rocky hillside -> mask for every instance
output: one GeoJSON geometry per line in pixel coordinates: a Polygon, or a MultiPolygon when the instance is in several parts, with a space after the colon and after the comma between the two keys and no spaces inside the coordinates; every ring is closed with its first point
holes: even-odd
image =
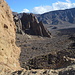
{"type": "Polygon", "coordinates": [[[75,24],[75,8],[70,9],[62,10],[53,11],[39,15],[36,15],[39,21],[41,21],[45,24],[56,25],[64,24],[62,25],[67,24],[75,24]]]}
{"type": "Polygon", "coordinates": [[[20,69],[19,63],[18,60],[20,52],[19,48],[15,45],[15,38],[16,36],[15,35],[16,27],[13,20],[13,16],[11,11],[8,5],[4,0],[0,0],[0,75],[4,72],[2,71],[5,71],[14,70],[12,71],[20,69]]]}
{"type": "MultiPolygon", "coordinates": [[[[58,34],[52,38],[46,38],[51,36],[51,33],[43,26],[42,22],[38,22],[38,21],[34,15],[32,14],[27,14],[25,13],[21,16],[15,15],[13,16],[11,11],[7,3],[3,0],[1,0],[0,3],[0,75],[75,75],[75,35],[74,31],[71,32],[69,29],[67,30],[64,31],[62,30],[56,33],[58,34]],[[31,35],[21,35],[24,34],[26,33],[31,34],[31,35]],[[47,36],[45,37],[38,37],[38,36],[47,36]],[[20,49],[18,47],[22,48],[21,49],[21,53],[20,54],[20,49]],[[39,35],[37,36],[31,36],[34,35],[39,35]],[[15,34],[16,32],[16,35],[18,36],[15,36],[15,34]],[[17,33],[22,33],[22,34],[19,34],[17,33]],[[14,16],[14,21],[13,19],[14,16]],[[15,24],[14,22],[15,20],[15,24]],[[64,32],[66,31],[66,33],[64,32]],[[68,32],[70,31],[70,33],[68,32]],[[16,40],[15,39],[16,37],[16,40]],[[16,45],[15,43],[16,42],[16,45]],[[22,69],[23,68],[25,69],[22,69]]],[[[17,14],[16,12],[15,14],[17,14]]],[[[71,29],[72,30],[74,29],[71,29]]]]}

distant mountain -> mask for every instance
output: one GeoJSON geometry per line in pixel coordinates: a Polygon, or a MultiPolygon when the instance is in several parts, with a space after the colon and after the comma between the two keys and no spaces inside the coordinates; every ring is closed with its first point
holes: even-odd
{"type": "Polygon", "coordinates": [[[75,8],[71,8],[73,9],[60,10],[48,12],[40,15],[36,15],[36,17],[37,17],[39,21],[41,21],[45,24],[55,25],[66,24],[75,24],[75,8]]]}

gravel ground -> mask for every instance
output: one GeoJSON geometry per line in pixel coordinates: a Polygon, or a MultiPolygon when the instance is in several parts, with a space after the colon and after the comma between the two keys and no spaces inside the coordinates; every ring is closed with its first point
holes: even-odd
{"type": "Polygon", "coordinates": [[[17,46],[21,47],[21,51],[20,58],[19,60],[22,67],[24,66],[22,65],[28,61],[28,60],[37,56],[44,55],[50,53],[55,53],[55,52],[64,50],[69,51],[73,53],[75,52],[73,52],[75,49],[70,49],[70,45],[75,42],[73,41],[75,40],[69,39],[71,36],[75,37],[74,34],[75,36],[74,31],[73,32],[74,28],[73,29],[73,31],[71,27],[71,29],[64,29],[57,31],[53,34],[52,33],[52,38],[42,37],[38,36],[26,35],[28,34],[24,35],[18,34],[16,36],[17,41],[16,42],[17,46]]]}

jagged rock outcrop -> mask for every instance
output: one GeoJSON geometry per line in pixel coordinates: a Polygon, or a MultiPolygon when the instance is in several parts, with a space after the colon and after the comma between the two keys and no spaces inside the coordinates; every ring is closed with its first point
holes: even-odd
{"type": "Polygon", "coordinates": [[[22,28],[24,32],[25,30],[25,33],[33,35],[43,36],[46,37],[50,37],[51,35],[51,33],[44,27],[42,22],[38,22],[37,18],[33,15],[35,14],[30,13],[32,14],[23,13],[23,15],[21,19],[22,24],[22,28]]]}
{"type": "Polygon", "coordinates": [[[13,11],[13,15],[14,21],[16,25],[16,32],[24,35],[25,34],[22,29],[22,24],[19,16],[18,13],[14,12],[13,11]]]}
{"type": "Polygon", "coordinates": [[[14,14],[14,20],[17,27],[17,32],[20,33],[22,29],[22,25],[21,21],[16,14],[15,16],[14,14]]]}
{"type": "Polygon", "coordinates": [[[15,41],[15,35],[16,27],[13,20],[13,16],[11,11],[8,5],[4,0],[0,0],[0,75],[1,75],[3,71],[5,72],[11,70],[15,71],[16,70],[20,69],[20,66],[18,60],[20,52],[20,49],[16,46],[15,41]]]}

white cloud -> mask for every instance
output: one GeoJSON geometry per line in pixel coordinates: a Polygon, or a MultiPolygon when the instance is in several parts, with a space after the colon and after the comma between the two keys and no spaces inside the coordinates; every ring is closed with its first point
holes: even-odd
{"type": "Polygon", "coordinates": [[[23,9],[22,13],[25,12],[25,13],[29,13],[30,11],[27,9],[23,9]]]}
{"type": "MultiPolygon", "coordinates": [[[[31,12],[36,14],[40,14],[51,11],[57,10],[61,10],[65,9],[74,8],[75,7],[75,3],[73,3],[69,0],[64,1],[66,2],[59,1],[54,3],[53,2],[51,6],[41,6],[35,7],[32,9],[33,10],[29,12],[31,12]]],[[[23,11],[28,12],[30,11],[28,9],[24,9],[23,11]]]]}
{"type": "Polygon", "coordinates": [[[41,14],[49,11],[53,9],[52,8],[51,6],[40,6],[38,7],[34,7],[32,11],[34,13],[41,14]]]}
{"type": "Polygon", "coordinates": [[[71,3],[71,1],[70,0],[66,0],[66,2],[71,3]]]}
{"type": "Polygon", "coordinates": [[[72,3],[66,2],[58,2],[60,1],[57,2],[52,4],[53,11],[54,10],[59,10],[71,8],[74,6],[72,3]]]}

